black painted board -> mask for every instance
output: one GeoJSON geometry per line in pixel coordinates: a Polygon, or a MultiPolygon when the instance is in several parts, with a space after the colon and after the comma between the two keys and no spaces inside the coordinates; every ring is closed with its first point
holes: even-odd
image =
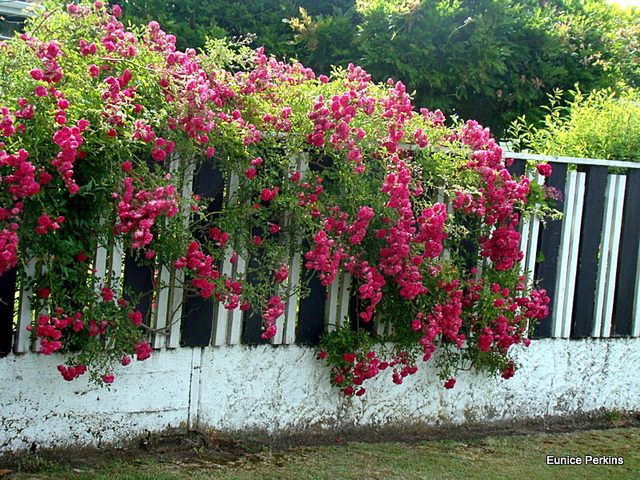
{"type": "MultiPolygon", "coordinates": [[[[536,265],[535,278],[539,280],[539,288],[546,290],[550,298],[549,309],[549,315],[538,323],[535,328],[534,336],[540,338],[547,338],[551,336],[551,320],[556,302],[555,297],[557,273],[560,260],[558,256],[561,240],[562,220],[549,220],[545,228],[541,230],[538,243],[538,251],[544,255],[544,260],[536,265]]],[[[551,176],[547,178],[546,185],[554,187],[562,193],[562,199],[556,202],[556,209],[564,212],[566,199],[564,199],[567,173],[567,164],[553,163],[551,176]]]]}
{"type": "MultiPolygon", "coordinates": [[[[181,329],[181,345],[189,347],[200,347],[209,345],[213,327],[213,318],[217,304],[213,298],[204,298],[196,295],[187,297],[184,302],[181,329]]],[[[224,188],[226,180],[218,168],[208,160],[201,163],[194,177],[193,188],[194,193],[209,201],[201,207],[207,214],[214,214],[209,218],[215,218],[215,214],[222,208],[224,188]]],[[[191,227],[195,240],[202,244],[207,241],[209,225],[204,225],[197,222],[192,222],[191,227]]]]}
{"type": "MultiPolygon", "coordinates": [[[[194,193],[201,196],[204,199],[209,199],[202,208],[206,213],[211,214],[210,219],[215,219],[218,213],[222,209],[224,198],[224,188],[226,183],[226,179],[217,167],[208,161],[204,161],[200,166],[194,178],[193,189],[194,193]]],[[[198,229],[199,224],[192,225],[194,235],[197,241],[202,242],[206,240],[208,233],[208,228],[198,229]]]]}
{"type": "Polygon", "coordinates": [[[297,332],[297,343],[316,345],[319,341],[325,331],[325,309],[327,292],[327,288],[322,284],[316,271],[307,268],[303,265],[301,271],[302,284],[307,285],[308,291],[308,295],[300,300],[299,305],[297,332]]]}
{"type": "Polygon", "coordinates": [[[150,326],[151,316],[151,307],[154,285],[153,286],[154,268],[138,259],[132,252],[128,251],[125,256],[124,265],[124,278],[123,283],[126,301],[133,302],[137,297],[138,301],[134,308],[142,313],[144,323],[150,326]]]}
{"type": "MultiPolygon", "coordinates": [[[[526,160],[520,159],[514,159],[512,164],[507,168],[511,175],[513,179],[520,178],[525,172],[526,160]]],[[[508,154],[504,154],[505,160],[509,158],[508,154]]]]}
{"type": "Polygon", "coordinates": [[[0,274],[0,356],[4,356],[11,352],[12,347],[13,331],[14,301],[16,286],[16,268],[13,268],[0,274]]]}
{"type": "MultiPolygon", "coordinates": [[[[260,305],[252,305],[248,310],[244,312],[243,321],[243,342],[247,344],[265,344],[270,343],[270,339],[263,339],[262,334],[264,333],[263,326],[263,318],[260,305]]],[[[256,253],[248,262],[248,271],[244,282],[255,286],[259,281],[255,272],[260,267],[260,253],[256,253]]],[[[261,234],[254,231],[254,235],[259,235],[261,234]]]]}
{"type": "Polygon", "coordinates": [[[216,305],[210,297],[206,299],[199,296],[190,296],[185,299],[183,304],[181,330],[181,345],[187,347],[201,347],[208,346],[210,342],[212,331],[212,321],[216,305]]]}
{"type": "Polygon", "coordinates": [[[367,322],[363,320],[360,314],[365,311],[369,301],[366,303],[361,300],[358,291],[358,284],[354,279],[352,281],[350,293],[349,314],[349,319],[351,327],[354,331],[361,329],[374,334],[374,324],[375,320],[373,319],[367,322]]]}
{"type": "MultiPolygon", "coordinates": [[[[298,321],[296,331],[296,335],[297,343],[314,345],[318,344],[325,331],[325,311],[327,300],[327,287],[321,284],[318,272],[304,266],[304,259],[301,269],[301,283],[306,286],[308,295],[304,296],[299,300],[298,315],[298,321]]],[[[316,173],[320,173],[333,165],[333,158],[327,155],[319,156],[315,156],[310,151],[309,171],[316,173]]],[[[328,181],[325,182],[325,189],[328,185],[328,181]]]]}
{"type": "Polygon", "coordinates": [[[616,284],[613,317],[613,334],[624,336],[631,334],[632,318],[634,311],[638,257],[638,250],[640,235],[640,169],[628,169],[624,203],[623,218],[616,284]]]}
{"type": "Polygon", "coordinates": [[[608,172],[607,166],[589,166],[587,170],[586,189],[580,236],[580,244],[578,256],[578,267],[576,279],[576,288],[574,298],[571,334],[572,338],[590,337],[592,333],[598,269],[598,264],[605,203],[605,194],[608,172]]]}

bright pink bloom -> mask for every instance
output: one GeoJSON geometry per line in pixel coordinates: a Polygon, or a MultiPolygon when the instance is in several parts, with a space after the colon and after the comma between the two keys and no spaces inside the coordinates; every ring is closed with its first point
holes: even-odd
{"type": "Polygon", "coordinates": [[[537,166],[537,170],[539,174],[543,176],[548,177],[552,174],[552,169],[551,165],[547,164],[538,164],[537,166]]]}

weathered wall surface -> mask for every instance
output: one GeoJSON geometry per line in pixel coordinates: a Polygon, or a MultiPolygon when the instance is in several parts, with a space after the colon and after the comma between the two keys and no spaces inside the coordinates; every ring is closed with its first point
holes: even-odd
{"type": "Polygon", "coordinates": [[[151,359],[117,370],[115,384],[110,388],[93,387],[82,381],[66,382],[54,371],[61,358],[30,354],[0,358],[0,452],[29,449],[34,443],[40,447],[113,444],[123,443],[144,434],[173,428],[184,429],[188,426],[226,431],[262,430],[274,433],[349,426],[398,425],[416,423],[431,425],[458,424],[468,422],[537,418],[546,415],[569,415],[601,409],[640,410],[640,339],[618,339],[563,340],[559,339],[534,341],[530,348],[517,352],[522,368],[511,380],[487,379],[469,372],[459,376],[454,390],[445,390],[429,364],[421,365],[418,373],[399,386],[393,384],[388,375],[369,383],[365,397],[344,398],[328,384],[328,371],[315,360],[313,349],[299,346],[236,346],[156,352],[151,359]]]}

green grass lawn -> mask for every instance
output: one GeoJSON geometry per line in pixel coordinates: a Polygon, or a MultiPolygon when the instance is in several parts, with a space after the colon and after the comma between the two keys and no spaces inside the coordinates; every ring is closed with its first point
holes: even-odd
{"type": "Polygon", "coordinates": [[[355,479],[359,480],[424,479],[519,479],[570,480],[575,479],[640,480],[640,428],[622,428],[607,430],[596,430],[559,434],[542,434],[527,436],[490,437],[462,442],[445,441],[408,444],[398,443],[349,443],[326,447],[303,447],[282,453],[274,453],[267,449],[242,456],[225,458],[202,456],[181,460],[163,460],[143,459],[124,461],[114,460],[98,467],[77,469],[67,466],[59,466],[36,457],[25,458],[17,471],[2,477],[16,480],[55,479],[72,480],[89,479],[166,480],[233,479],[244,480],[273,479],[355,479]],[[623,465],[547,465],[547,455],[559,457],[579,457],[584,461],[586,456],[623,458],[623,465]]]}

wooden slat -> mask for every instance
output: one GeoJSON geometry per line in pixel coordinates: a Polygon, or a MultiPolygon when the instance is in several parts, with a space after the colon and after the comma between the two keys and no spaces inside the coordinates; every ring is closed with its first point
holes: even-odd
{"type": "Polygon", "coordinates": [[[612,240],[613,221],[615,205],[615,191],[617,186],[618,176],[613,175],[607,177],[607,183],[605,192],[604,215],[602,226],[601,243],[599,247],[599,256],[595,303],[594,308],[594,318],[592,336],[597,337],[601,336],[602,331],[605,297],[607,293],[607,281],[609,266],[609,257],[610,247],[612,240]]]}
{"type": "Polygon", "coordinates": [[[565,297],[567,293],[567,278],[569,247],[571,240],[571,235],[575,203],[574,199],[576,194],[576,172],[568,172],[565,190],[565,210],[562,225],[560,246],[558,254],[561,260],[559,263],[556,281],[556,286],[555,307],[553,312],[552,325],[552,337],[562,337],[562,323],[564,316],[564,307],[565,297]]]}
{"type": "Polygon", "coordinates": [[[339,307],[341,288],[341,275],[338,275],[328,287],[326,308],[325,315],[326,327],[328,332],[334,331],[339,324],[339,315],[340,311],[339,307]]]}
{"type": "Polygon", "coordinates": [[[609,337],[611,333],[611,318],[613,310],[614,294],[621,226],[623,207],[624,192],[626,183],[626,177],[621,175],[609,175],[606,195],[605,216],[603,224],[603,230],[598,279],[593,337],[609,337]]]}
{"type": "MultiPolygon", "coordinates": [[[[520,248],[523,253],[523,258],[520,271],[522,276],[526,274],[528,283],[531,284],[534,280],[533,275],[535,270],[537,258],[539,237],[541,222],[539,216],[534,215],[529,218],[522,221],[521,232],[521,244],[520,248]]],[[[530,173],[528,178],[533,179],[541,186],[545,183],[546,178],[537,173],[530,173]]]]}
{"type": "MultiPolygon", "coordinates": [[[[227,344],[232,345],[240,344],[242,333],[243,312],[238,309],[230,310],[227,344]]],[[[243,256],[239,255],[233,271],[234,276],[245,273],[247,263],[243,256]]]]}
{"type": "Polygon", "coordinates": [[[168,313],[169,329],[169,338],[168,336],[166,347],[172,349],[178,348],[180,346],[182,310],[184,291],[182,287],[185,275],[182,270],[174,270],[171,281],[171,286],[169,302],[170,308],[168,313]]]}
{"type": "Polygon", "coordinates": [[[122,242],[115,240],[111,246],[109,262],[110,266],[110,269],[107,273],[107,282],[113,285],[113,281],[117,280],[120,287],[119,292],[114,292],[121,296],[122,296],[122,286],[124,271],[123,272],[124,260],[124,250],[122,242]]]}
{"type": "Polygon", "coordinates": [[[124,265],[124,285],[125,299],[132,303],[135,298],[137,298],[137,302],[134,307],[137,311],[141,312],[145,325],[151,325],[151,320],[152,306],[151,306],[154,287],[154,268],[149,265],[145,265],[141,260],[137,260],[132,252],[127,252],[125,256],[124,265]]]}
{"type": "Polygon", "coordinates": [[[590,336],[593,329],[598,260],[604,211],[608,169],[600,166],[592,166],[587,169],[587,183],[585,195],[585,203],[580,234],[580,247],[576,283],[576,291],[573,306],[571,337],[578,338],[590,336]]]}
{"type": "Polygon", "coordinates": [[[108,246],[99,245],[96,250],[96,254],[95,258],[94,267],[95,271],[94,276],[95,282],[94,287],[95,291],[99,293],[102,287],[103,287],[108,276],[108,259],[109,251],[108,246]],[[101,279],[103,281],[98,281],[101,279]]]}
{"type": "MultiPolygon", "coordinates": [[[[214,306],[213,298],[203,298],[199,296],[191,296],[186,299],[183,315],[182,330],[182,344],[191,347],[201,347],[209,345],[212,337],[214,312],[218,309],[214,306]]],[[[210,199],[206,205],[201,206],[202,210],[213,218],[222,209],[224,190],[226,180],[216,166],[207,160],[201,163],[193,181],[193,189],[195,194],[199,195],[204,199],[210,199]]],[[[207,241],[208,233],[207,226],[192,222],[191,228],[195,240],[202,244],[207,241]]]]}
{"type": "Polygon", "coordinates": [[[624,215],[622,221],[621,239],[617,282],[616,280],[614,318],[614,327],[613,331],[615,335],[632,335],[632,320],[634,308],[634,294],[636,290],[636,283],[638,259],[638,248],[640,236],[640,170],[630,170],[627,176],[626,193],[624,199],[624,215]]]}
{"type": "Polygon", "coordinates": [[[338,326],[342,327],[348,317],[349,313],[350,290],[351,290],[352,275],[349,273],[344,273],[341,277],[341,285],[340,296],[338,322],[338,326]]]}
{"type": "MultiPolygon", "coordinates": [[[[547,291],[547,295],[552,299],[549,305],[549,315],[538,323],[535,328],[535,336],[541,338],[550,337],[552,332],[552,320],[554,313],[556,293],[556,279],[558,270],[559,262],[558,254],[561,242],[562,222],[560,219],[555,221],[548,221],[545,229],[540,234],[539,242],[537,250],[544,255],[545,260],[537,265],[535,277],[539,279],[539,286],[547,291]]],[[[560,191],[564,197],[567,172],[567,165],[563,164],[552,164],[552,175],[547,178],[546,185],[554,187],[560,191]]],[[[566,203],[562,200],[556,203],[556,208],[560,211],[564,211],[566,203]]]]}
{"type": "Polygon", "coordinates": [[[309,344],[317,344],[320,338],[325,331],[325,315],[326,287],[322,285],[316,272],[303,266],[302,271],[302,281],[309,286],[309,295],[301,300],[299,305],[298,326],[297,339],[298,343],[309,344]]]}
{"type": "MultiPolygon", "coordinates": [[[[168,330],[168,336],[166,339],[166,348],[173,349],[180,347],[182,324],[182,309],[185,291],[183,287],[185,279],[185,272],[181,268],[180,270],[170,267],[167,271],[169,278],[168,298],[166,298],[167,309],[166,312],[166,318],[164,327],[168,330]]],[[[181,156],[175,155],[171,158],[170,169],[174,176],[179,174],[181,169],[184,167],[182,175],[181,197],[186,198],[192,193],[193,187],[195,164],[193,161],[185,163],[181,156]]],[[[184,219],[183,228],[188,229],[190,221],[190,210],[183,210],[184,219]]],[[[157,317],[160,321],[158,325],[162,324],[160,312],[157,317]]]]}
{"type": "MultiPolygon", "coordinates": [[[[287,281],[285,320],[283,335],[281,342],[285,344],[293,344],[296,340],[296,331],[298,323],[298,314],[300,299],[299,293],[304,258],[300,252],[295,252],[291,257],[291,261],[289,269],[289,277],[287,281]]],[[[292,157],[291,163],[292,168],[296,168],[301,174],[301,178],[305,176],[309,168],[308,153],[303,153],[292,157]]],[[[296,242],[298,245],[302,244],[302,236],[296,233],[296,242]]],[[[291,223],[291,218],[289,214],[285,223],[285,227],[289,227],[291,223]]],[[[288,236],[283,240],[288,241],[288,236]]]]}
{"type": "MultiPolygon", "coordinates": [[[[16,339],[14,349],[15,353],[24,353],[30,351],[32,346],[30,332],[25,328],[32,324],[33,315],[32,306],[33,291],[23,283],[19,298],[19,311],[18,322],[16,330],[16,339]]],[[[23,277],[24,279],[33,278],[36,272],[36,262],[33,258],[27,261],[23,277]]]]}
{"type": "Polygon", "coordinates": [[[14,301],[16,292],[17,270],[15,267],[0,274],[0,356],[3,356],[11,352],[13,340],[14,301]]]}
{"type": "Polygon", "coordinates": [[[562,287],[558,294],[558,305],[555,312],[562,316],[555,321],[559,324],[559,336],[563,338],[569,338],[570,334],[577,265],[579,248],[579,234],[581,227],[585,185],[586,181],[586,174],[582,172],[569,172],[575,179],[575,191],[569,195],[570,203],[567,209],[567,217],[564,224],[564,231],[568,230],[568,236],[559,257],[565,259],[561,264],[560,275],[562,287]]]}
{"type": "Polygon", "coordinates": [[[170,299],[171,272],[167,267],[162,267],[159,272],[158,277],[158,284],[159,290],[157,294],[155,302],[156,304],[153,327],[158,331],[154,334],[152,342],[153,348],[158,349],[165,347],[167,339],[166,329],[171,306],[170,299]]]}
{"type": "MultiPolygon", "coordinates": [[[[229,310],[225,309],[223,304],[219,303],[216,309],[217,310],[214,319],[212,341],[212,345],[217,346],[224,345],[227,343],[230,319],[229,318],[229,310]]],[[[233,278],[234,266],[231,262],[231,260],[234,250],[232,246],[228,245],[225,252],[225,258],[221,267],[221,274],[229,278],[233,278]]]]}
{"type": "Polygon", "coordinates": [[[287,280],[286,300],[285,319],[284,326],[280,342],[284,344],[290,344],[295,342],[297,318],[299,301],[299,296],[297,292],[299,288],[302,265],[302,258],[300,253],[296,252],[292,257],[289,269],[289,276],[287,280]]]}

